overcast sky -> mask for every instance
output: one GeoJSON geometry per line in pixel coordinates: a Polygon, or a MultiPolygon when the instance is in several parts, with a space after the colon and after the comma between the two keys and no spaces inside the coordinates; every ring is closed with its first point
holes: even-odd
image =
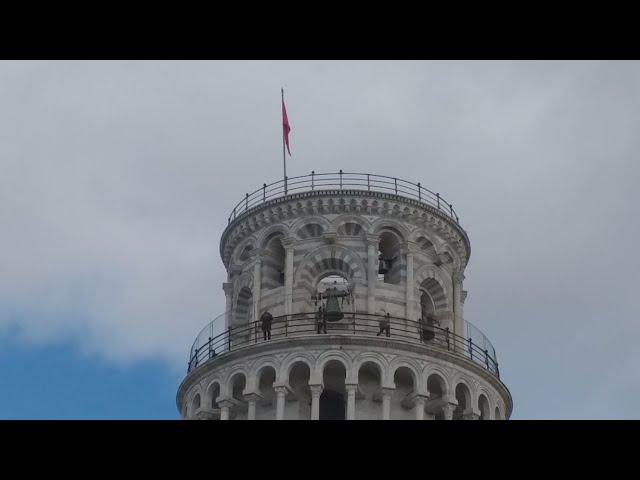
{"type": "MultiPolygon", "coordinates": [[[[640,264],[635,250],[639,233],[640,62],[431,62],[421,61],[205,62],[77,61],[73,62],[0,62],[0,340],[0,352],[32,356],[60,345],[71,345],[85,364],[128,372],[153,362],[155,375],[166,375],[172,387],[163,401],[175,412],[174,397],[193,338],[210,319],[224,310],[224,270],[219,255],[219,240],[231,208],[247,192],[282,176],[280,86],[284,86],[292,133],[288,175],[341,169],[390,175],[419,183],[451,200],[471,241],[472,252],[466,275],[465,318],[484,331],[496,348],[502,377],[514,397],[513,418],[639,418],[637,399],[640,395],[640,327],[638,295],[640,264]]],[[[0,389],[13,390],[17,377],[0,368],[0,389]]],[[[85,406],[78,418],[113,414],[85,406]]],[[[14,416],[11,405],[0,405],[0,419],[14,416]]],[[[42,375],[31,361],[25,375],[42,375]]],[[[49,417],[58,418],[55,398],[49,417]]],[[[145,403],[144,393],[135,392],[138,401],[145,403]]],[[[20,394],[31,395],[25,383],[20,394]]]]}

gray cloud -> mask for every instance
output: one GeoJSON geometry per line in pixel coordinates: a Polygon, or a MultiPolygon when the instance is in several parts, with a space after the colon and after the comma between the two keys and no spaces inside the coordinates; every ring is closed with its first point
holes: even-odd
{"type": "Polygon", "coordinates": [[[224,308],[218,242],[231,207],[247,192],[282,175],[279,87],[285,85],[292,132],[292,157],[287,166],[290,175],[333,170],[368,171],[418,181],[452,201],[470,237],[473,250],[464,285],[469,292],[464,316],[487,333],[497,350],[503,376],[514,397],[514,418],[636,418],[634,400],[640,393],[637,286],[640,280],[640,266],[635,251],[639,231],[637,194],[640,111],[640,63],[629,62],[130,62],[0,62],[0,209],[0,332],[17,328],[23,342],[49,342],[72,338],[89,353],[123,364],[151,357],[165,358],[169,367],[183,370],[186,353],[198,329],[224,308]]]}

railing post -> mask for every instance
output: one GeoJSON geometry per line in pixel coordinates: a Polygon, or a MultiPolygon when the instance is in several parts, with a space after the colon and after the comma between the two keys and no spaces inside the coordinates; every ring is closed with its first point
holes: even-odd
{"type": "Polygon", "coordinates": [[[288,177],[286,176],[285,175],[284,179],[285,195],[287,195],[288,191],[288,177]]]}
{"type": "Polygon", "coordinates": [[[263,185],[263,202],[267,201],[266,200],[266,186],[267,186],[265,182],[263,185]]]}
{"type": "Polygon", "coordinates": [[[232,327],[229,327],[228,331],[227,329],[228,341],[228,351],[231,351],[231,333],[232,327]]]}
{"type": "Polygon", "coordinates": [[[212,357],[211,352],[212,354],[211,343],[212,339],[213,338],[209,337],[208,342],[208,358],[211,359],[212,357]]]}
{"type": "Polygon", "coordinates": [[[484,350],[485,356],[485,362],[487,370],[489,370],[488,351],[487,349],[484,350]]]}
{"type": "Polygon", "coordinates": [[[248,199],[249,195],[250,194],[246,193],[245,200],[245,212],[248,208],[248,199]]]}
{"type": "Polygon", "coordinates": [[[438,193],[436,193],[437,199],[437,208],[440,209],[440,194],[438,193]]]}
{"type": "Polygon", "coordinates": [[[418,193],[419,201],[421,201],[421,184],[419,181],[417,185],[418,187],[418,193]]]}
{"type": "Polygon", "coordinates": [[[397,189],[397,178],[394,178],[395,192],[396,196],[398,192],[397,189]]]}
{"type": "Polygon", "coordinates": [[[341,168],[339,173],[340,177],[340,190],[342,190],[342,179],[343,171],[341,168]]]}
{"type": "Polygon", "coordinates": [[[370,174],[367,174],[367,183],[368,191],[370,191],[370,174]]]}
{"type": "Polygon", "coordinates": [[[451,216],[453,219],[454,214],[453,216],[453,211],[452,204],[449,204],[451,216]]]}
{"type": "Polygon", "coordinates": [[[468,348],[470,355],[471,359],[473,359],[473,356],[472,341],[470,337],[468,340],[468,348]]]}
{"type": "Polygon", "coordinates": [[[449,331],[449,327],[447,327],[445,331],[447,332],[445,334],[446,336],[447,350],[450,350],[450,344],[449,331]]]}
{"type": "Polygon", "coordinates": [[[311,189],[314,190],[314,176],[315,172],[313,170],[311,173],[311,189]]]}
{"type": "Polygon", "coordinates": [[[197,347],[195,351],[195,356],[194,358],[195,362],[194,363],[194,367],[197,367],[198,363],[198,353],[199,349],[197,347]]]}
{"type": "Polygon", "coordinates": [[[289,336],[288,335],[288,318],[286,314],[285,316],[285,337],[289,336]]]}

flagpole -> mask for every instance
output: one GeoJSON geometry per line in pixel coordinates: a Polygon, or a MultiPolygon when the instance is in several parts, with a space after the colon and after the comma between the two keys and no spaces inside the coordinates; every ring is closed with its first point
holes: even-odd
{"type": "MultiPolygon", "coordinates": [[[[287,183],[286,164],[285,145],[284,116],[282,119],[282,124],[283,132],[282,137],[283,155],[284,177],[284,181],[285,195],[287,195],[287,183]]],[[[282,103],[282,108],[284,108],[284,91],[282,87],[281,89],[282,103]]],[[[282,115],[284,115],[284,111],[283,109],[282,115]]]]}

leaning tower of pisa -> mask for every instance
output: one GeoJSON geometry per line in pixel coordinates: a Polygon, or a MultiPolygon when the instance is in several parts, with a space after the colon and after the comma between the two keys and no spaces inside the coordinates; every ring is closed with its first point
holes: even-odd
{"type": "Polygon", "coordinates": [[[339,171],[286,178],[247,194],[233,209],[220,241],[220,253],[227,272],[227,281],[222,285],[226,298],[225,311],[202,329],[190,351],[187,374],[177,391],[177,406],[184,419],[236,420],[343,419],[415,420],[509,419],[512,409],[511,394],[500,378],[495,349],[481,331],[466,320],[463,310],[467,292],[463,289],[464,271],[470,257],[470,242],[451,203],[417,183],[384,176],[339,171]],[[272,315],[272,322],[263,322],[265,311],[272,315]]]}

